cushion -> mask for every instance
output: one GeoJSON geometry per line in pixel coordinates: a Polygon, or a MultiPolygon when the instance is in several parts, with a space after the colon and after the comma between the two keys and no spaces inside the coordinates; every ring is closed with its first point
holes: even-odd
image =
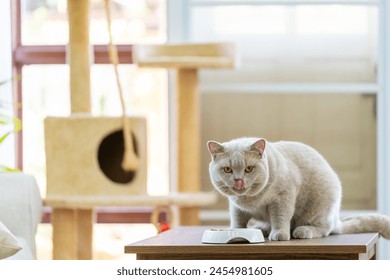
{"type": "Polygon", "coordinates": [[[16,236],[17,240],[18,240],[20,245],[21,245],[22,249],[15,254],[11,256],[6,258],[6,260],[35,260],[36,258],[31,251],[29,244],[26,239],[22,237],[16,236]]]}
{"type": "Polygon", "coordinates": [[[22,248],[20,244],[16,238],[7,228],[1,221],[0,223],[0,259],[2,259],[11,256],[15,254],[20,250],[22,249],[22,248]]]}

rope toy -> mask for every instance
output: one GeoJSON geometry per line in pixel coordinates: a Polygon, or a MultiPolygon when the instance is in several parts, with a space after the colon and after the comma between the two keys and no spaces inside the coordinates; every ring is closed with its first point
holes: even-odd
{"type": "Polygon", "coordinates": [[[114,67],[116,81],[119,93],[121,106],[122,110],[122,120],[124,143],[124,156],[122,162],[122,168],[127,171],[133,171],[137,170],[140,166],[140,161],[134,151],[134,145],[133,140],[131,135],[131,131],[129,121],[127,117],[126,110],[125,101],[121,83],[119,76],[118,66],[119,62],[117,49],[113,42],[111,23],[110,0],[105,0],[105,9],[107,20],[107,25],[109,38],[109,42],[108,49],[110,61],[114,67]]]}

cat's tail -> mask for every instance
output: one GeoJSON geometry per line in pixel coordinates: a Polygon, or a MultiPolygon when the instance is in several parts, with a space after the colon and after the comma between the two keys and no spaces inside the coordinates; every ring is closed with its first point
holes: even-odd
{"type": "Polygon", "coordinates": [[[365,215],[359,215],[347,217],[341,220],[341,224],[340,233],[346,233],[344,234],[353,233],[376,232],[378,232],[386,239],[390,239],[390,217],[384,215],[378,214],[369,214],[365,215]]]}

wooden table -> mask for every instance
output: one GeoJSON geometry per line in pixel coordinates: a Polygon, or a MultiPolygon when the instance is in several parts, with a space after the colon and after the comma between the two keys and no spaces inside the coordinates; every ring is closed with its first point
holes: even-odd
{"type": "Polygon", "coordinates": [[[273,260],[290,259],[345,260],[366,260],[375,259],[376,253],[376,247],[379,237],[378,233],[347,234],[343,235],[333,235],[325,238],[307,239],[296,239],[288,241],[266,241],[265,243],[253,244],[205,244],[201,243],[202,234],[205,229],[209,229],[211,227],[177,227],[150,238],[125,246],[125,253],[135,253],[138,260],[181,260],[196,259],[200,260],[215,259],[268,259],[273,260]]]}

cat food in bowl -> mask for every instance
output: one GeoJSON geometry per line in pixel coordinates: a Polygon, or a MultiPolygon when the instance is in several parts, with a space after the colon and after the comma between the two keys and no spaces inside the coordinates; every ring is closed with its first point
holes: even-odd
{"type": "Polygon", "coordinates": [[[216,244],[239,243],[261,243],[265,241],[262,231],[260,229],[238,228],[236,229],[213,229],[205,230],[202,237],[202,243],[216,244]]]}

